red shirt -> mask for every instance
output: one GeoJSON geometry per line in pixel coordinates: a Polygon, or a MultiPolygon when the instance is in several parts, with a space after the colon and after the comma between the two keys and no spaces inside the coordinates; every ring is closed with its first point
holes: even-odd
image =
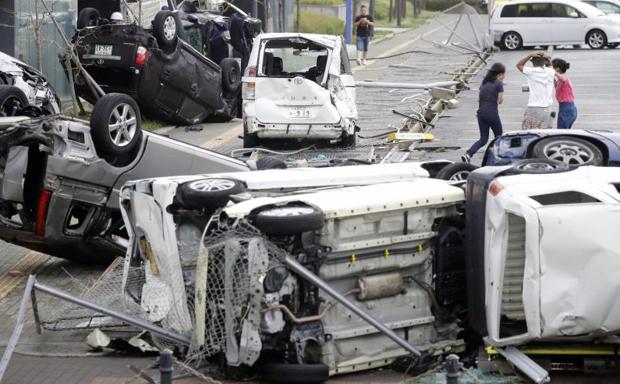
{"type": "Polygon", "coordinates": [[[556,80],[556,98],[559,103],[568,102],[574,102],[575,100],[572,85],[569,78],[567,76],[565,81],[560,80],[556,80]]]}

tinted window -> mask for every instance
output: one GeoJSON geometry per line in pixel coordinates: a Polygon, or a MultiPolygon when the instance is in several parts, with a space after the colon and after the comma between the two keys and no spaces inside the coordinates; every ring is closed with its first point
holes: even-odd
{"type": "Polygon", "coordinates": [[[573,15],[575,15],[579,16],[579,12],[574,8],[573,7],[562,4],[552,4],[552,16],[555,17],[576,17],[573,15]]]}
{"type": "Polygon", "coordinates": [[[529,10],[528,17],[550,17],[551,15],[551,4],[547,3],[537,3],[535,4],[530,4],[530,8],[529,10]]]}
{"type": "Polygon", "coordinates": [[[517,6],[515,5],[506,5],[502,10],[500,17],[504,18],[505,17],[517,17],[517,6]]]}
{"type": "Polygon", "coordinates": [[[500,17],[551,17],[551,4],[547,3],[536,3],[534,4],[524,4],[508,5],[503,8],[500,17]]]}

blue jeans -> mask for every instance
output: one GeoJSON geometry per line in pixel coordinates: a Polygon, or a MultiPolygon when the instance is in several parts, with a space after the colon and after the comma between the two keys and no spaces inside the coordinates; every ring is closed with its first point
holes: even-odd
{"type": "Polygon", "coordinates": [[[492,130],[495,137],[502,135],[502,126],[501,121],[499,115],[497,111],[483,111],[479,110],[477,113],[477,118],[479,127],[480,135],[480,139],[473,144],[467,151],[468,156],[473,156],[476,152],[488,142],[489,134],[489,130],[492,130]]]}
{"type": "Polygon", "coordinates": [[[577,117],[577,109],[573,102],[563,102],[559,104],[559,110],[557,118],[557,128],[562,129],[567,129],[571,128],[575,121],[577,117]]]}
{"type": "Polygon", "coordinates": [[[366,52],[368,51],[369,40],[369,36],[357,36],[356,41],[357,51],[361,51],[366,52]]]}

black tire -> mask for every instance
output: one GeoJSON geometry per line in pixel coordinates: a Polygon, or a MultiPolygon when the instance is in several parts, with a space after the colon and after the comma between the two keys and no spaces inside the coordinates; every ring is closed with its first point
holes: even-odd
{"type": "Polygon", "coordinates": [[[260,145],[260,141],[259,137],[255,134],[248,133],[246,125],[246,123],[244,123],[243,145],[244,148],[251,148],[256,147],[260,145]]]}
{"type": "Polygon", "coordinates": [[[541,140],[534,144],[530,158],[546,159],[558,161],[571,166],[583,166],[588,165],[599,166],[603,165],[603,155],[601,150],[593,144],[585,140],[579,138],[562,136],[560,137],[549,137],[541,140]]]}
{"type": "Polygon", "coordinates": [[[478,167],[474,165],[469,163],[457,162],[445,166],[437,173],[436,178],[439,179],[453,181],[462,181],[466,180],[470,173],[477,169],[478,167]]]}
{"type": "Polygon", "coordinates": [[[306,384],[315,383],[323,383],[329,379],[329,369],[327,365],[323,364],[273,364],[266,364],[260,368],[260,372],[261,378],[266,381],[276,383],[306,384]]]}
{"type": "Polygon", "coordinates": [[[308,205],[293,204],[279,207],[272,207],[264,209],[255,214],[253,221],[255,226],[267,235],[271,235],[282,236],[299,234],[305,232],[318,230],[323,227],[325,218],[324,213],[308,205]]]}
{"type": "Polygon", "coordinates": [[[94,8],[84,8],[78,13],[77,28],[78,30],[85,29],[83,28],[94,26],[98,26],[101,18],[101,16],[98,10],[94,8]]]}
{"type": "Polygon", "coordinates": [[[607,38],[606,34],[602,31],[598,29],[595,29],[588,32],[586,36],[586,44],[592,49],[603,49],[607,44],[607,38]]]}
{"type": "Polygon", "coordinates": [[[4,85],[0,85],[0,116],[15,116],[19,115],[24,108],[29,104],[26,96],[23,91],[16,87],[12,86],[4,85]]]}
{"type": "Polygon", "coordinates": [[[513,51],[521,49],[523,45],[523,39],[518,33],[513,31],[509,31],[504,34],[502,38],[502,47],[506,50],[513,51]]]}
{"type": "Polygon", "coordinates": [[[178,41],[180,30],[182,26],[177,15],[170,11],[159,11],[156,15],[152,22],[153,33],[157,41],[159,48],[163,50],[166,53],[172,53],[176,48],[178,41]]]}
{"type": "Polygon", "coordinates": [[[609,43],[607,44],[608,48],[613,49],[618,48],[616,47],[620,46],[620,43],[609,43]]]}
{"type": "Polygon", "coordinates": [[[279,169],[288,169],[286,162],[278,158],[273,157],[269,156],[259,158],[256,162],[256,166],[258,170],[279,169]]]}
{"type": "Polygon", "coordinates": [[[239,91],[241,84],[241,72],[239,64],[235,59],[231,58],[225,58],[221,61],[220,65],[222,73],[222,87],[225,94],[232,95],[239,91]]]}
{"type": "Polygon", "coordinates": [[[99,99],[94,108],[90,119],[91,135],[93,139],[95,147],[100,156],[104,157],[109,163],[118,164],[118,158],[124,158],[133,153],[139,147],[142,137],[140,109],[134,99],[127,95],[115,93],[111,93],[105,95],[99,99]],[[116,129],[111,127],[116,124],[116,129]]]}
{"type": "Polygon", "coordinates": [[[341,146],[345,148],[351,148],[356,147],[357,143],[357,133],[355,132],[351,135],[345,133],[342,135],[341,142],[341,146]]]}
{"type": "Polygon", "coordinates": [[[510,171],[514,174],[542,174],[566,172],[571,169],[567,165],[561,162],[547,159],[525,159],[514,163],[510,171]]]}
{"type": "Polygon", "coordinates": [[[214,210],[222,207],[226,205],[230,199],[230,196],[236,194],[244,192],[246,188],[240,181],[226,178],[206,178],[185,183],[179,186],[177,194],[179,204],[182,208],[191,209],[197,209],[214,210]]]}

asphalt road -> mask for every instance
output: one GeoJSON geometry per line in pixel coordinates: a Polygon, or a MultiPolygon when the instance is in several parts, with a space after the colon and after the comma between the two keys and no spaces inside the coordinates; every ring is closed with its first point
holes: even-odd
{"type": "MultiPolygon", "coordinates": [[[[123,382],[134,375],[125,367],[129,363],[142,367],[149,361],[144,359],[101,359],[92,357],[54,359],[41,357],[45,355],[63,355],[62,351],[69,351],[71,356],[85,355],[87,351],[83,344],[84,334],[49,333],[39,336],[34,333],[30,313],[29,320],[21,344],[22,352],[27,352],[31,356],[15,355],[6,383],[64,383],[123,382]]],[[[419,82],[450,79],[449,73],[467,61],[471,55],[439,48],[428,42],[445,40],[448,32],[436,24],[430,23],[416,30],[402,33],[371,47],[371,56],[385,56],[414,49],[431,53],[411,53],[387,59],[372,60],[369,66],[355,68],[355,79],[419,82]],[[393,64],[406,64],[409,68],[396,68],[393,64]]],[[[617,88],[620,83],[620,72],[616,69],[620,58],[620,49],[596,51],[585,49],[556,49],[552,55],[571,61],[570,76],[574,85],[579,113],[576,128],[620,130],[620,109],[618,105],[617,88]]],[[[52,285],[78,291],[82,285],[95,280],[104,269],[97,267],[87,267],[52,258],[0,242],[0,311],[3,315],[0,324],[0,345],[5,343],[13,326],[14,317],[27,273],[38,273],[42,280],[52,285]],[[22,275],[16,274],[9,271],[20,271],[22,275]]],[[[482,73],[470,82],[470,90],[462,94],[458,108],[447,112],[441,119],[433,131],[438,140],[429,145],[433,150],[414,151],[412,159],[458,158],[465,148],[477,138],[478,130],[475,118],[477,103],[477,91],[482,73]]],[[[358,104],[363,135],[367,137],[401,124],[401,119],[392,113],[391,109],[406,110],[411,107],[404,98],[417,92],[359,89],[358,104]]],[[[168,129],[166,133],[174,138],[225,153],[241,146],[241,127],[239,119],[225,124],[208,124],[200,126],[198,131],[188,131],[182,127],[168,129]]],[[[505,89],[505,103],[500,110],[505,131],[518,129],[528,96],[520,90],[525,79],[513,66],[526,51],[513,52],[498,52],[490,60],[503,62],[509,69],[505,89]]],[[[375,140],[361,140],[360,148],[343,153],[340,149],[322,148],[309,152],[306,156],[331,156],[364,157],[372,146],[382,149],[382,142],[375,140]]],[[[404,377],[389,371],[375,372],[338,378],[333,382],[403,382],[404,377]]],[[[584,382],[584,378],[563,377],[555,382],[584,382]]],[[[601,380],[588,378],[588,382],[601,382],[601,380]]]]}

